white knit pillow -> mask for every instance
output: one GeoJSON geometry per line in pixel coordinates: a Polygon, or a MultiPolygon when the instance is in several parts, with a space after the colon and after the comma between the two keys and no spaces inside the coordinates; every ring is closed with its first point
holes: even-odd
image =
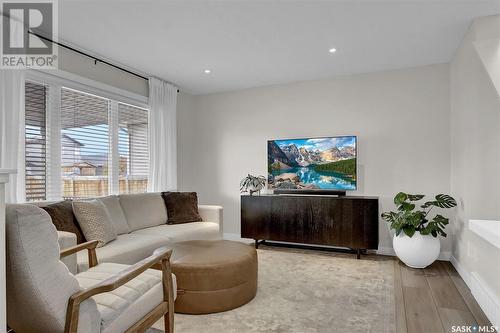
{"type": "Polygon", "coordinates": [[[84,235],[87,241],[94,240],[98,240],[99,242],[97,246],[101,247],[107,243],[117,238],[117,234],[106,208],[102,202],[98,200],[88,200],[84,201],[73,201],[73,211],[76,217],[84,235]]]}

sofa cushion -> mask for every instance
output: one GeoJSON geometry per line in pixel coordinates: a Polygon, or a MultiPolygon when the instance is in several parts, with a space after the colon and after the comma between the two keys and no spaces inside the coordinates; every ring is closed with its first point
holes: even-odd
{"type": "Polygon", "coordinates": [[[52,222],[55,226],[58,231],[64,231],[72,233],[76,235],[78,244],[86,242],[86,240],[75,216],[73,213],[72,202],[71,200],[67,200],[56,203],[51,204],[41,207],[43,209],[50,215],[52,222]]]}
{"type": "MultiPolygon", "coordinates": [[[[137,277],[128,282],[124,285],[110,292],[97,295],[92,297],[96,303],[101,316],[101,330],[106,333],[123,332],[162,302],[163,298],[162,275],[161,271],[149,269],[137,277]]],[[[113,263],[103,263],[75,276],[82,288],[88,288],[104,280],[113,276],[129,267],[128,265],[117,264],[113,263]]],[[[174,274],[173,277],[174,300],[176,296],[176,282],[174,274]]]]}
{"type": "Polygon", "coordinates": [[[114,195],[110,195],[112,196],[108,196],[100,198],[99,199],[105,206],[108,212],[112,222],[118,235],[130,233],[131,229],[127,222],[125,215],[120,204],[119,196],[114,195]]]}
{"type": "Polygon", "coordinates": [[[167,213],[166,208],[160,193],[143,193],[141,194],[134,194],[120,195],[120,203],[126,217],[128,224],[132,231],[159,225],[167,223],[167,213]]]}
{"type": "MultiPolygon", "coordinates": [[[[118,235],[116,239],[110,242],[103,247],[96,249],[97,257],[99,263],[110,262],[124,264],[133,264],[149,256],[157,249],[169,245],[170,241],[168,237],[163,237],[155,235],[124,234],[122,235],[118,235]]],[[[88,267],[88,260],[87,251],[80,251],[78,254],[78,272],[85,271],[88,267]]]]}
{"type": "Polygon", "coordinates": [[[117,237],[116,231],[106,208],[100,200],[87,200],[83,201],[73,201],[73,211],[78,220],[78,221],[87,240],[98,240],[98,248],[113,240],[117,237]]]}
{"type": "Polygon", "coordinates": [[[198,211],[198,201],[196,192],[162,192],[162,197],[165,203],[167,211],[168,219],[167,224],[177,224],[194,222],[198,222],[203,221],[198,211]]]}
{"type": "Polygon", "coordinates": [[[191,240],[212,240],[219,239],[219,224],[212,222],[192,222],[192,223],[169,225],[163,225],[139,230],[132,233],[132,235],[141,235],[160,236],[168,238],[172,244],[173,243],[191,240]]]}

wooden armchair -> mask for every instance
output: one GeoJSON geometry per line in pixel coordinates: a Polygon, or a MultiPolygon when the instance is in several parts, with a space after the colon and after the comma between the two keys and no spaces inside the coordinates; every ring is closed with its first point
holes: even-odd
{"type": "Polygon", "coordinates": [[[95,249],[98,241],[91,241],[64,250],[59,253],[56,231],[47,213],[38,207],[30,205],[8,205],[6,217],[7,245],[7,314],[9,326],[17,332],[104,333],[143,332],[163,316],[165,321],[165,333],[174,333],[174,302],[176,295],[176,285],[175,276],[171,274],[170,259],[172,250],[164,248],[157,249],[152,255],[133,265],[125,265],[109,263],[98,264],[95,249]],[[83,250],[88,250],[90,267],[88,271],[73,275],[59,259],[83,250]]]}

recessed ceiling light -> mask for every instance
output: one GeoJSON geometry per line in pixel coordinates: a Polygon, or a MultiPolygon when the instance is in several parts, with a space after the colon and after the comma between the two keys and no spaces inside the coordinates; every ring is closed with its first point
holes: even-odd
{"type": "Polygon", "coordinates": [[[329,53],[334,53],[338,50],[335,48],[330,48],[329,51],[329,53]]]}
{"type": "Polygon", "coordinates": [[[210,74],[211,72],[211,70],[209,69],[205,69],[204,72],[206,74],[210,74]]]}

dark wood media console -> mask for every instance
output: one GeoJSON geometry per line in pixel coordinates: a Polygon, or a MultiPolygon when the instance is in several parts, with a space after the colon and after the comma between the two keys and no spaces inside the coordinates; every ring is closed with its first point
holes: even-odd
{"type": "Polygon", "coordinates": [[[378,197],[316,195],[292,195],[277,194],[267,195],[241,196],[241,238],[253,238],[257,248],[260,241],[275,241],[325,246],[343,247],[356,251],[358,258],[364,249],[378,249],[378,197]]]}

